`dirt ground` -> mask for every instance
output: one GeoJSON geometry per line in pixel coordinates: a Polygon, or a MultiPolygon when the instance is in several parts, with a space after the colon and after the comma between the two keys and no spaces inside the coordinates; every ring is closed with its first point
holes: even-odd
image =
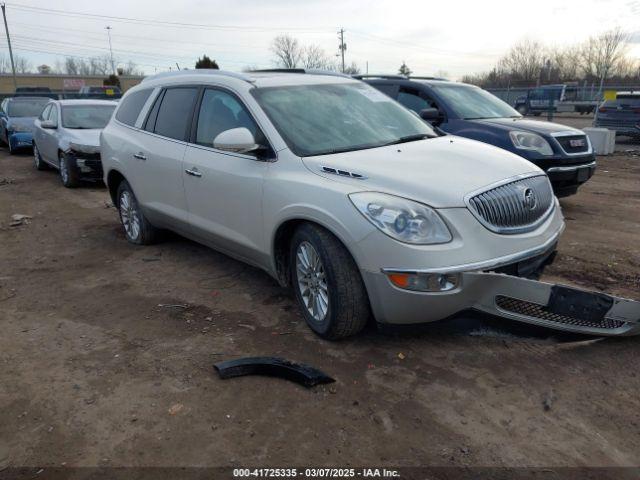
{"type": "MultiPolygon", "coordinates": [[[[331,344],[313,335],[298,314],[292,296],[262,272],[177,236],[149,248],[127,244],[105,189],[94,185],[71,190],[62,187],[55,171],[36,172],[29,154],[12,156],[0,151],[0,473],[8,467],[111,466],[419,466],[640,466],[640,338],[612,339],[585,343],[546,332],[523,336],[491,324],[466,328],[385,333],[372,329],[351,340],[331,344]],[[336,378],[336,383],[308,390],[284,380],[260,377],[219,380],[212,367],[214,362],[250,355],[275,355],[314,365],[336,378]],[[21,226],[9,226],[15,213],[33,217],[21,226]]],[[[577,195],[561,201],[568,226],[559,246],[559,256],[545,278],[640,299],[640,157],[629,153],[599,159],[598,173],[577,195]]]]}

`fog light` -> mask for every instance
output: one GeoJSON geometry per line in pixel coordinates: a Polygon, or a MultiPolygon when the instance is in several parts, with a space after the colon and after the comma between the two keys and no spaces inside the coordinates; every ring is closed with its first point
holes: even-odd
{"type": "Polygon", "coordinates": [[[458,287],[460,282],[460,276],[456,274],[422,273],[409,274],[405,273],[389,273],[388,277],[392,284],[399,288],[416,291],[431,292],[443,292],[452,290],[458,287]]]}

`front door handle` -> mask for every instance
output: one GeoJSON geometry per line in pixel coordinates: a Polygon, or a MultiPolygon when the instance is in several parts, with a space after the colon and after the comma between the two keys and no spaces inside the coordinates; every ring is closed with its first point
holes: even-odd
{"type": "Polygon", "coordinates": [[[186,169],[185,172],[189,175],[196,177],[202,177],[202,173],[200,172],[195,168],[193,169],[186,169]]]}
{"type": "Polygon", "coordinates": [[[139,153],[133,154],[133,157],[140,160],[145,160],[148,158],[141,152],[139,153]]]}

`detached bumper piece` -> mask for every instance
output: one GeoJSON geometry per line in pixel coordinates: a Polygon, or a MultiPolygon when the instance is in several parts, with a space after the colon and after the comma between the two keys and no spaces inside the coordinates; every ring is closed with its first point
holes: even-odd
{"type": "Polygon", "coordinates": [[[294,363],[284,359],[276,357],[247,357],[240,359],[222,362],[215,364],[214,367],[218,373],[221,379],[226,379],[249,375],[261,375],[279,377],[298,383],[308,388],[321,384],[332,383],[336,381],[323,372],[307,365],[294,363]]]}
{"type": "Polygon", "coordinates": [[[596,292],[593,292],[505,275],[490,273],[464,273],[462,282],[465,287],[476,292],[477,300],[472,308],[487,313],[510,319],[555,329],[601,336],[620,336],[640,334],[640,302],[596,292]]]}
{"type": "Polygon", "coordinates": [[[103,175],[103,170],[100,153],[79,153],[71,152],[72,161],[74,162],[79,174],[83,179],[98,180],[102,179],[103,175]]]}

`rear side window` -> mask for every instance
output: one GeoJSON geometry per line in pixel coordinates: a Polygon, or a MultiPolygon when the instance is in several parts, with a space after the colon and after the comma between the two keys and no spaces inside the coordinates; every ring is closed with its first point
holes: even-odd
{"type": "Polygon", "coordinates": [[[131,126],[135,124],[140,112],[151,93],[153,89],[145,89],[147,90],[142,90],[132,93],[124,98],[121,103],[116,114],[116,119],[121,122],[131,126]]]}
{"type": "Polygon", "coordinates": [[[154,133],[171,138],[181,140],[185,140],[192,113],[193,107],[198,93],[198,89],[194,87],[181,87],[167,89],[160,105],[155,123],[154,133]]]}

